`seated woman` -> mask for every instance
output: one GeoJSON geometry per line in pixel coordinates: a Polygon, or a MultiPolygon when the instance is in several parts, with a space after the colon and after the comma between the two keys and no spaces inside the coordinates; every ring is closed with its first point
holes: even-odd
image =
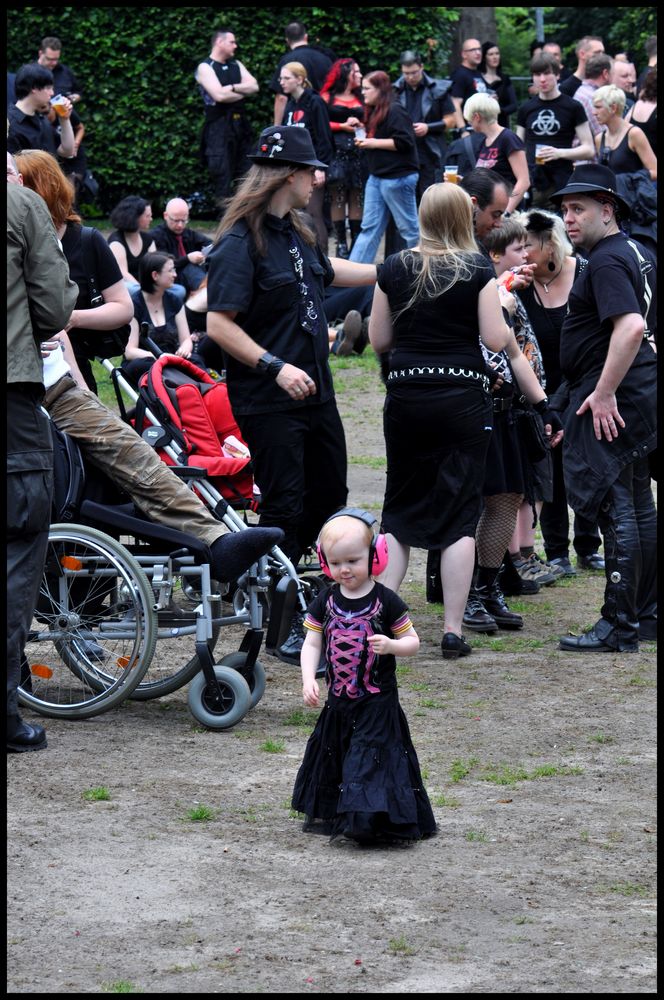
{"type": "Polygon", "coordinates": [[[130,291],[140,288],[139,275],[139,264],[141,259],[147,252],[157,250],[153,239],[149,231],[152,221],[152,211],[150,203],[140,196],[129,195],[121,200],[110,213],[110,220],[114,229],[108,238],[108,242],[121,270],[123,279],[130,291]]]}
{"type": "Polygon", "coordinates": [[[175,281],[176,271],[172,255],[160,252],[149,252],[141,260],[139,268],[140,287],[130,294],[134,307],[134,317],[131,321],[131,329],[122,365],[123,371],[132,383],[137,384],[144,373],[148,371],[155,359],[155,354],[140,346],[140,330],[143,323],[148,324],[150,337],[162,353],[174,354],[186,358],[200,367],[206,368],[202,357],[194,351],[194,346],[186,319],[184,306],[171,288],[175,281]]]}

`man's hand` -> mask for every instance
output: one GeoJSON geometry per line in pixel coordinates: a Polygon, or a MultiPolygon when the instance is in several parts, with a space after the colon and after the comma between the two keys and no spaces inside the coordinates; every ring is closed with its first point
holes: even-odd
{"type": "Polygon", "coordinates": [[[624,428],[625,424],[618,410],[616,396],[612,393],[601,394],[596,389],[585,399],[575,414],[579,417],[589,409],[592,413],[594,430],[596,439],[601,441],[603,436],[610,442],[617,438],[619,434],[618,427],[624,428]]]}
{"type": "Polygon", "coordinates": [[[306,372],[293,365],[285,363],[277,375],[275,382],[292,398],[296,400],[301,400],[310,395],[316,394],[317,390],[315,383],[306,372]]]}

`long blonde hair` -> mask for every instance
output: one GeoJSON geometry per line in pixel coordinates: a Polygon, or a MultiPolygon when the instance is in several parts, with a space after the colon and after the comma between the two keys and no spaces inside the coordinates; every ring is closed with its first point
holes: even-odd
{"type": "MultiPolygon", "coordinates": [[[[245,220],[251,232],[259,256],[265,256],[267,252],[267,244],[264,228],[264,222],[272,195],[284,185],[288,177],[303,168],[288,164],[268,166],[254,163],[247,172],[234,193],[225,203],[225,211],[215,234],[215,243],[239,221],[245,220]]],[[[306,225],[297,211],[292,210],[288,213],[291,224],[300,237],[311,246],[316,245],[316,237],[311,228],[306,225]]]]}
{"type": "Polygon", "coordinates": [[[472,276],[469,256],[478,253],[473,227],[473,205],[470,196],[460,187],[451,183],[436,183],[426,189],[421,200],[419,210],[419,254],[410,250],[403,251],[404,258],[412,260],[415,282],[412,295],[408,303],[397,315],[410,308],[421,299],[434,299],[443,294],[459,281],[467,281],[472,276]]]}

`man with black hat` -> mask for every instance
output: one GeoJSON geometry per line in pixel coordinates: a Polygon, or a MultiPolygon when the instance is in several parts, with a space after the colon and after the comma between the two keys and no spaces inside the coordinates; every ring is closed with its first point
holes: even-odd
{"type": "MultiPolygon", "coordinates": [[[[376,265],[326,257],[316,244],[316,237],[299,215],[311,198],[315,170],[327,167],[316,158],[309,132],[296,126],[272,126],[262,132],[252,166],[228,204],[209,260],[207,334],[226,352],[229,397],[236,419],[251,451],[256,483],[261,491],[261,525],[281,527],[287,533],[281,548],[296,565],[328,516],[346,503],[346,449],[343,427],[337,410],[329,361],[328,333],[323,294],[327,285],[359,286],[376,284],[376,265]]],[[[278,655],[288,662],[298,663],[303,634],[297,621],[295,631],[278,655]]]]}
{"type": "Polygon", "coordinates": [[[584,248],[590,264],[577,278],[569,298],[569,311],[562,328],[560,350],[562,371],[570,391],[563,418],[565,429],[563,460],[567,498],[575,511],[599,523],[604,539],[606,585],[601,617],[588,633],[560,638],[560,649],[580,652],[637,651],[639,638],[656,639],[656,514],[651,488],[648,456],[656,447],[656,356],[653,348],[655,265],[643,247],[620,232],[620,220],[629,218],[629,206],[617,192],[616,177],[608,167],[592,164],[577,167],[566,186],[551,197],[561,205],[566,229],[575,246],[584,248]]]}

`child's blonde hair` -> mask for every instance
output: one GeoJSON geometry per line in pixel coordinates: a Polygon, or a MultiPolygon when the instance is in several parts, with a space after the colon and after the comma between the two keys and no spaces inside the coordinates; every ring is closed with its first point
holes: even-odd
{"type": "Polygon", "coordinates": [[[328,553],[336,543],[347,537],[352,530],[362,534],[367,547],[370,547],[374,537],[373,531],[367,524],[355,517],[347,515],[341,515],[331,519],[324,524],[319,535],[318,544],[324,555],[328,553]]]}

